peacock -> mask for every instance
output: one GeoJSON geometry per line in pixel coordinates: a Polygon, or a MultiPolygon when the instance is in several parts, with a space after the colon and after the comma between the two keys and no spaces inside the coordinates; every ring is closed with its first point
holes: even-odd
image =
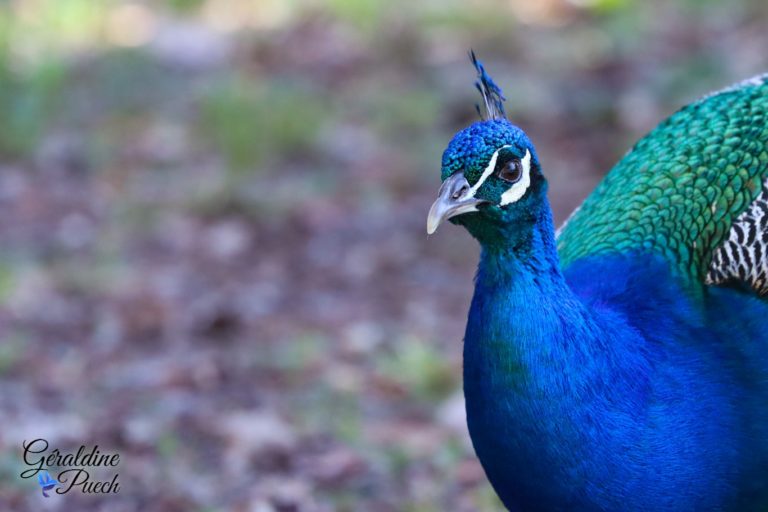
{"type": "Polygon", "coordinates": [[[482,247],[464,339],[463,374],[468,429],[476,453],[496,493],[510,511],[625,512],[768,511],[768,73],[704,97],[671,115],[632,147],[556,233],[541,162],[526,133],[506,119],[503,92],[471,52],[482,102],[479,121],[456,133],[442,155],[442,185],[428,215],[427,230],[431,235],[444,219],[466,228],[482,247]]]}

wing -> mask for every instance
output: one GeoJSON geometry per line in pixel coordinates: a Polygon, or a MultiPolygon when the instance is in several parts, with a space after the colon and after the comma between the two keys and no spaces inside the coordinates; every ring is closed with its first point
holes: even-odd
{"type": "Polygon", "coordinates": [[[638,142],[608,174],[565,224],[558,235],[558,249],[564,269],[583,258],[605,253],[655,252],[666,259],[675,272],[691,285],[733,283],[749,286],[761,295],[768,294],[766,275],[768,271],[768,73],[705,97],[676,112],[638,142]]]}

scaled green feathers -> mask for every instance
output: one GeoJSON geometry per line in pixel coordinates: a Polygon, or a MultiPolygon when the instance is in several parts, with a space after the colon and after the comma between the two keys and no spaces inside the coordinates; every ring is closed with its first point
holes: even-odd
{"type": "Polygon", "coordinates": [[[611,171],[567,222],[558,238],[558,251],[564,268],[580,258],[597,254],[638,251],[661,253],[689,283],[703,283],[714,252],[727,237],[735,221],[761,193],[768,174],[768,83],[763,76],[706,97],[678,111],[639,141],[611,171]]]}

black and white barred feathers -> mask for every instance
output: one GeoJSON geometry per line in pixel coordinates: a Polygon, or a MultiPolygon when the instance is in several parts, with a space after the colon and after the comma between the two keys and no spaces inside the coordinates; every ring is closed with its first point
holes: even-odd
{"type": "Polygon", "coordinates": [[[732,282],[741,282],[747,284],[762,296],[768,294],[768,283],[766,278],[768,274],[768,192],[765,184],[762,193],[754,200],[747,210],[737,217],[730,230],[727,238],[714,252],[706,278],[706,284],[720,284],[732,282]]]}

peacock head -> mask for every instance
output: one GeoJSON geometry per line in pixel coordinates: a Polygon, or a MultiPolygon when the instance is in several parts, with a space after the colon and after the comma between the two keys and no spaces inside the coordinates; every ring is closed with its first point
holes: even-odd
{"type": "Polygon", "coordinates": [[[448,219],[453,223],[463,225],[483,244],[517,237],[524,237],[537,220],[546,196],[546,180],[542,174],[534,147],[525,133],[506,119],[503,106],[504,97],[501,90],[486,72],[481,62],[471,53],[471,58],[479,76],[475,84],[483,99],[483,110],[477,107],[482,120],[458,132],[450,142],[442,157],[442,184],[438,197],[429,211],[427,222],[427,233],[433,234],[441,222],[448,219]]]}

